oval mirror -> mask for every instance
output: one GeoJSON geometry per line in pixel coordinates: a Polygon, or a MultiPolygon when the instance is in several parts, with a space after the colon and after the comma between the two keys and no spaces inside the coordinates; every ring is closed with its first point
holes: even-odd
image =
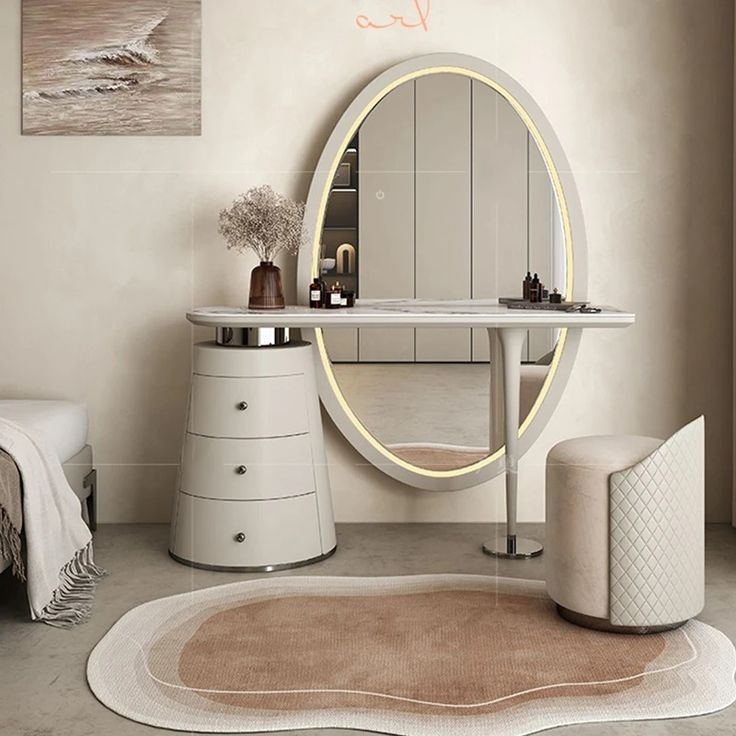
{"type": "MultiPolygon", "coordinates": [[[[306,208],[306,222],[313,240],[299,255],[299,297],[305,303],[312,278],[321,277],[329,288],[338,284],[358,300],[461,300],[521,298],[524,277],[538,275],[539,289],[581,300],[585,298],[585,251],[583,225],[575,186],[560,146],[544,116],[520,86],[496,68],[473,57],[441,54],[411,60],[391,69],[369,85],[343,115],[326,146],[313,179],[306,208]]],[[[365,458],[389,475],[418,488],[452,490],[473,486],[503,471],[503,402],[498,339],[493,331],[464,329],[333,329],[309,331],[306,337],[316,343],[321,399],[335,423],[365,458]]],[[[530,329],[523,354],[519,425],[521,454],[530,446],[551,415],[569,375],[579,339],[579,330],[530,329]]]]}

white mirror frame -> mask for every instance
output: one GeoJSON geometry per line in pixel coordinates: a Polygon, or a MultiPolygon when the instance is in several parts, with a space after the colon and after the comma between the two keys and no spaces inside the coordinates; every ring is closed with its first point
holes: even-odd
{"type": "MultiPolygon", "coordinates": [[[[490,86],[510,103],[526,124],[546,162],[560,208],[567,255],[568,298],[582,301],[587,299],[587,251],[583,216],[575,181],[561,145],[547,119],[528,93],[511,77],[493,65],[474,57],[451,53],[440,53],[414,58],[390,68],[369,84],[348,107],[335,127],[323,151],[312,179],[305,211],[305,226],[311,239],[299,253],[297,271],[298,303],[308,305],[308,287],[314,277],[318,276],[322,229],[332,182],[343,153],[363,122],[379,101],[404,82],[437,73],[461,74],[490,86]]],[[[410,486],[433,491],[452,491],[473,487],[505,472],[505,452],[503,447],[478,463],[458,470],[438,471],[415,466],[398,457],[380,443],[355,415],[337,383],[325,345],[321,329],[304,330],[304,338],[314,344],[320,398],[333,421],[353,447],[370,463],[388,475],[410,486]]],[[[569,378],[579,346],[582,329],[562,329],[548,376],[528,416],[519,428],[519,457],[523,455],[538,437],[554,412],[569,378]]]]}

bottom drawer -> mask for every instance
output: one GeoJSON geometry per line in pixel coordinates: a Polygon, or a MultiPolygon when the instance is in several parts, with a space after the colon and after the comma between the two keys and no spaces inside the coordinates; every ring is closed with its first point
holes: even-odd
{"type": "Polygon", "coordinates": [[[179,493],[171,542],[171,554],[184,561],[204,566],[231,568],[258,568],[296,563],[319,557],[322,553],[315,493],[286,499],[263,501],[226,501],[202,499],[179,493]]]}

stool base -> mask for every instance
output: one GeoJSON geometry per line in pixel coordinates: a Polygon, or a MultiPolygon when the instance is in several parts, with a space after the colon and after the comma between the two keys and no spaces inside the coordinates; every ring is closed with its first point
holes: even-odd
{"type": "Polygon", "coordinates": [[[599,618],[576,612],[557,604],[557,610],[560,616],[571,623],[581,627],[612,633],[643,635],[666,632],[676,629],[684,625],[686,621],[666,625],[648,626],[623,626],[615,625],[606,619],[599,618]]]}

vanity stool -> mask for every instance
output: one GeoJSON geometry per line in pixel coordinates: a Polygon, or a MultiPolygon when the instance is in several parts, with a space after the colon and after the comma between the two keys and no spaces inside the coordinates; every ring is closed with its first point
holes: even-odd
{"type": "Polygon", "coordinates": [[[701,416],[666,441],[647,437],[627,436],[586,437],[561,442],[548,453],[546,474],[546,589],[563,617],[576,624],[596,629],[634,633],[649,633],[675,628],[701,612],[704,605],[704,420],[701,416]]]}
{"type": "Polygon", "coordinates": [[[311,343],[288,340],[288,330],[242,330],[218,328],[218,342],[199,343],[194,347],[193,374],[178,493],[173,513],[170,553],[174,559],[190,566],[216,570],[269,571],[299,566],[323,559],[335,551],[336,541],[311,343]]]}

